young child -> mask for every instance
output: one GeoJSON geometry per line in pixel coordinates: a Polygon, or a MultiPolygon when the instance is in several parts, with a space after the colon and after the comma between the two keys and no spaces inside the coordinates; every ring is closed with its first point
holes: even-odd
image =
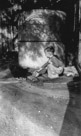
{"type": "Polygon", "coordinates": [[[46,57],[48,58],[48,62],[41,67],[40,69],[36,70],[33,74],[34,77],[38,77],[43,69],[47,69],[47,71],[48,77],[52,79],[55,78],[59,77],[59,75],[63,73],[64,67],[64,65],[62,61],[55,55],[54,54],[55,50],[53,46],[52,46],[45,48],[45,51],[44,49],[46,57]]]}

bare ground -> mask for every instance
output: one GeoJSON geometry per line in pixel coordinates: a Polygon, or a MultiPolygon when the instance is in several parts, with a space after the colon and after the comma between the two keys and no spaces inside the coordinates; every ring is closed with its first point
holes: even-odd
{"type": "Polygon", "coordinates": [[[80,130],[81,126],[81,122],[80,117],[81,117],[79,103],[77,109],[76,105],[76,101],[72,101],[72,105],[70,102],[70,94],[68,89],[67,84],[71,79],[65,78],[60,79],[56,81],[55,80],[51,82],[50,81],[42,82],[38,82],[32,83],[32,82],[20,79],[20,80],[13,78],[8,68],[5,70],[1,70],[0,75],[0,136],[69,136],[80,136],[81,132],[80,130]]]}

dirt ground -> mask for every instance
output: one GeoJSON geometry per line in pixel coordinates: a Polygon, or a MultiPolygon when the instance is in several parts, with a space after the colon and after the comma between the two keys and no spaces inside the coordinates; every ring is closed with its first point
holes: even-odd
{"type": "Polygon", "coordinates": [[[76,95],[72,93],[73,95],[70,94],[67,84],[68,83],[73,79],[71,78],[63,77],[56,80],[43,82],[35,82],[35,83],[28,81],[25,79],[18,79],[13,77],[9,69],[6,69],[2,70],[1,68],[0,73],[0,136],[80,136],[81,134],[81,108],[79,100],[80,96],[81,95],[76,95]]]}

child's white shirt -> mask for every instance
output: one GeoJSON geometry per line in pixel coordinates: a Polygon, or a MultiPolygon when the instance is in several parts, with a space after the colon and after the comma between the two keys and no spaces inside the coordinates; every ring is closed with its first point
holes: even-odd
{"type": "Polygon", "coordinates": [[[63,71],[63,65],[61,64],[62,62],[55,57],[54,57],[50,59],[49,58],[49,63],[47,67],[48,77],[50,78],[54,78],[59,77],[59,73],[60,75],[63,71]],[[53,60],[52,61],[52,59],[53,59],[53,60]]]}

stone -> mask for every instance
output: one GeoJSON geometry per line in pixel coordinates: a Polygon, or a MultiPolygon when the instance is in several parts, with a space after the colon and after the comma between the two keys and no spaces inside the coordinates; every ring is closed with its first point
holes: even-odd
{"type": "Polygon", "coordinates": [[[64,46],[61,41],[59,33],[60,33],[61,23],[63,23],[65,16],[64,12],[57,11],[51,10],[44,10],[40,9],[42,10],[32,10],[30,14],[28,14],[26,19],[24,23],[23,24],[19,26],[19,37],[19,65],[23,67],[23,68],[27,68],[27,67],[31,68],[35,68],[35,69],[40,67],[48,60],[46,56],[45,57],[44,49],[48,46],[53,46],[55,49],[55,54],[61,58],[63,62],[64,60],[64,46]],[[58,27],[57,28],[57,23],[60,26],[58,27]]]}

